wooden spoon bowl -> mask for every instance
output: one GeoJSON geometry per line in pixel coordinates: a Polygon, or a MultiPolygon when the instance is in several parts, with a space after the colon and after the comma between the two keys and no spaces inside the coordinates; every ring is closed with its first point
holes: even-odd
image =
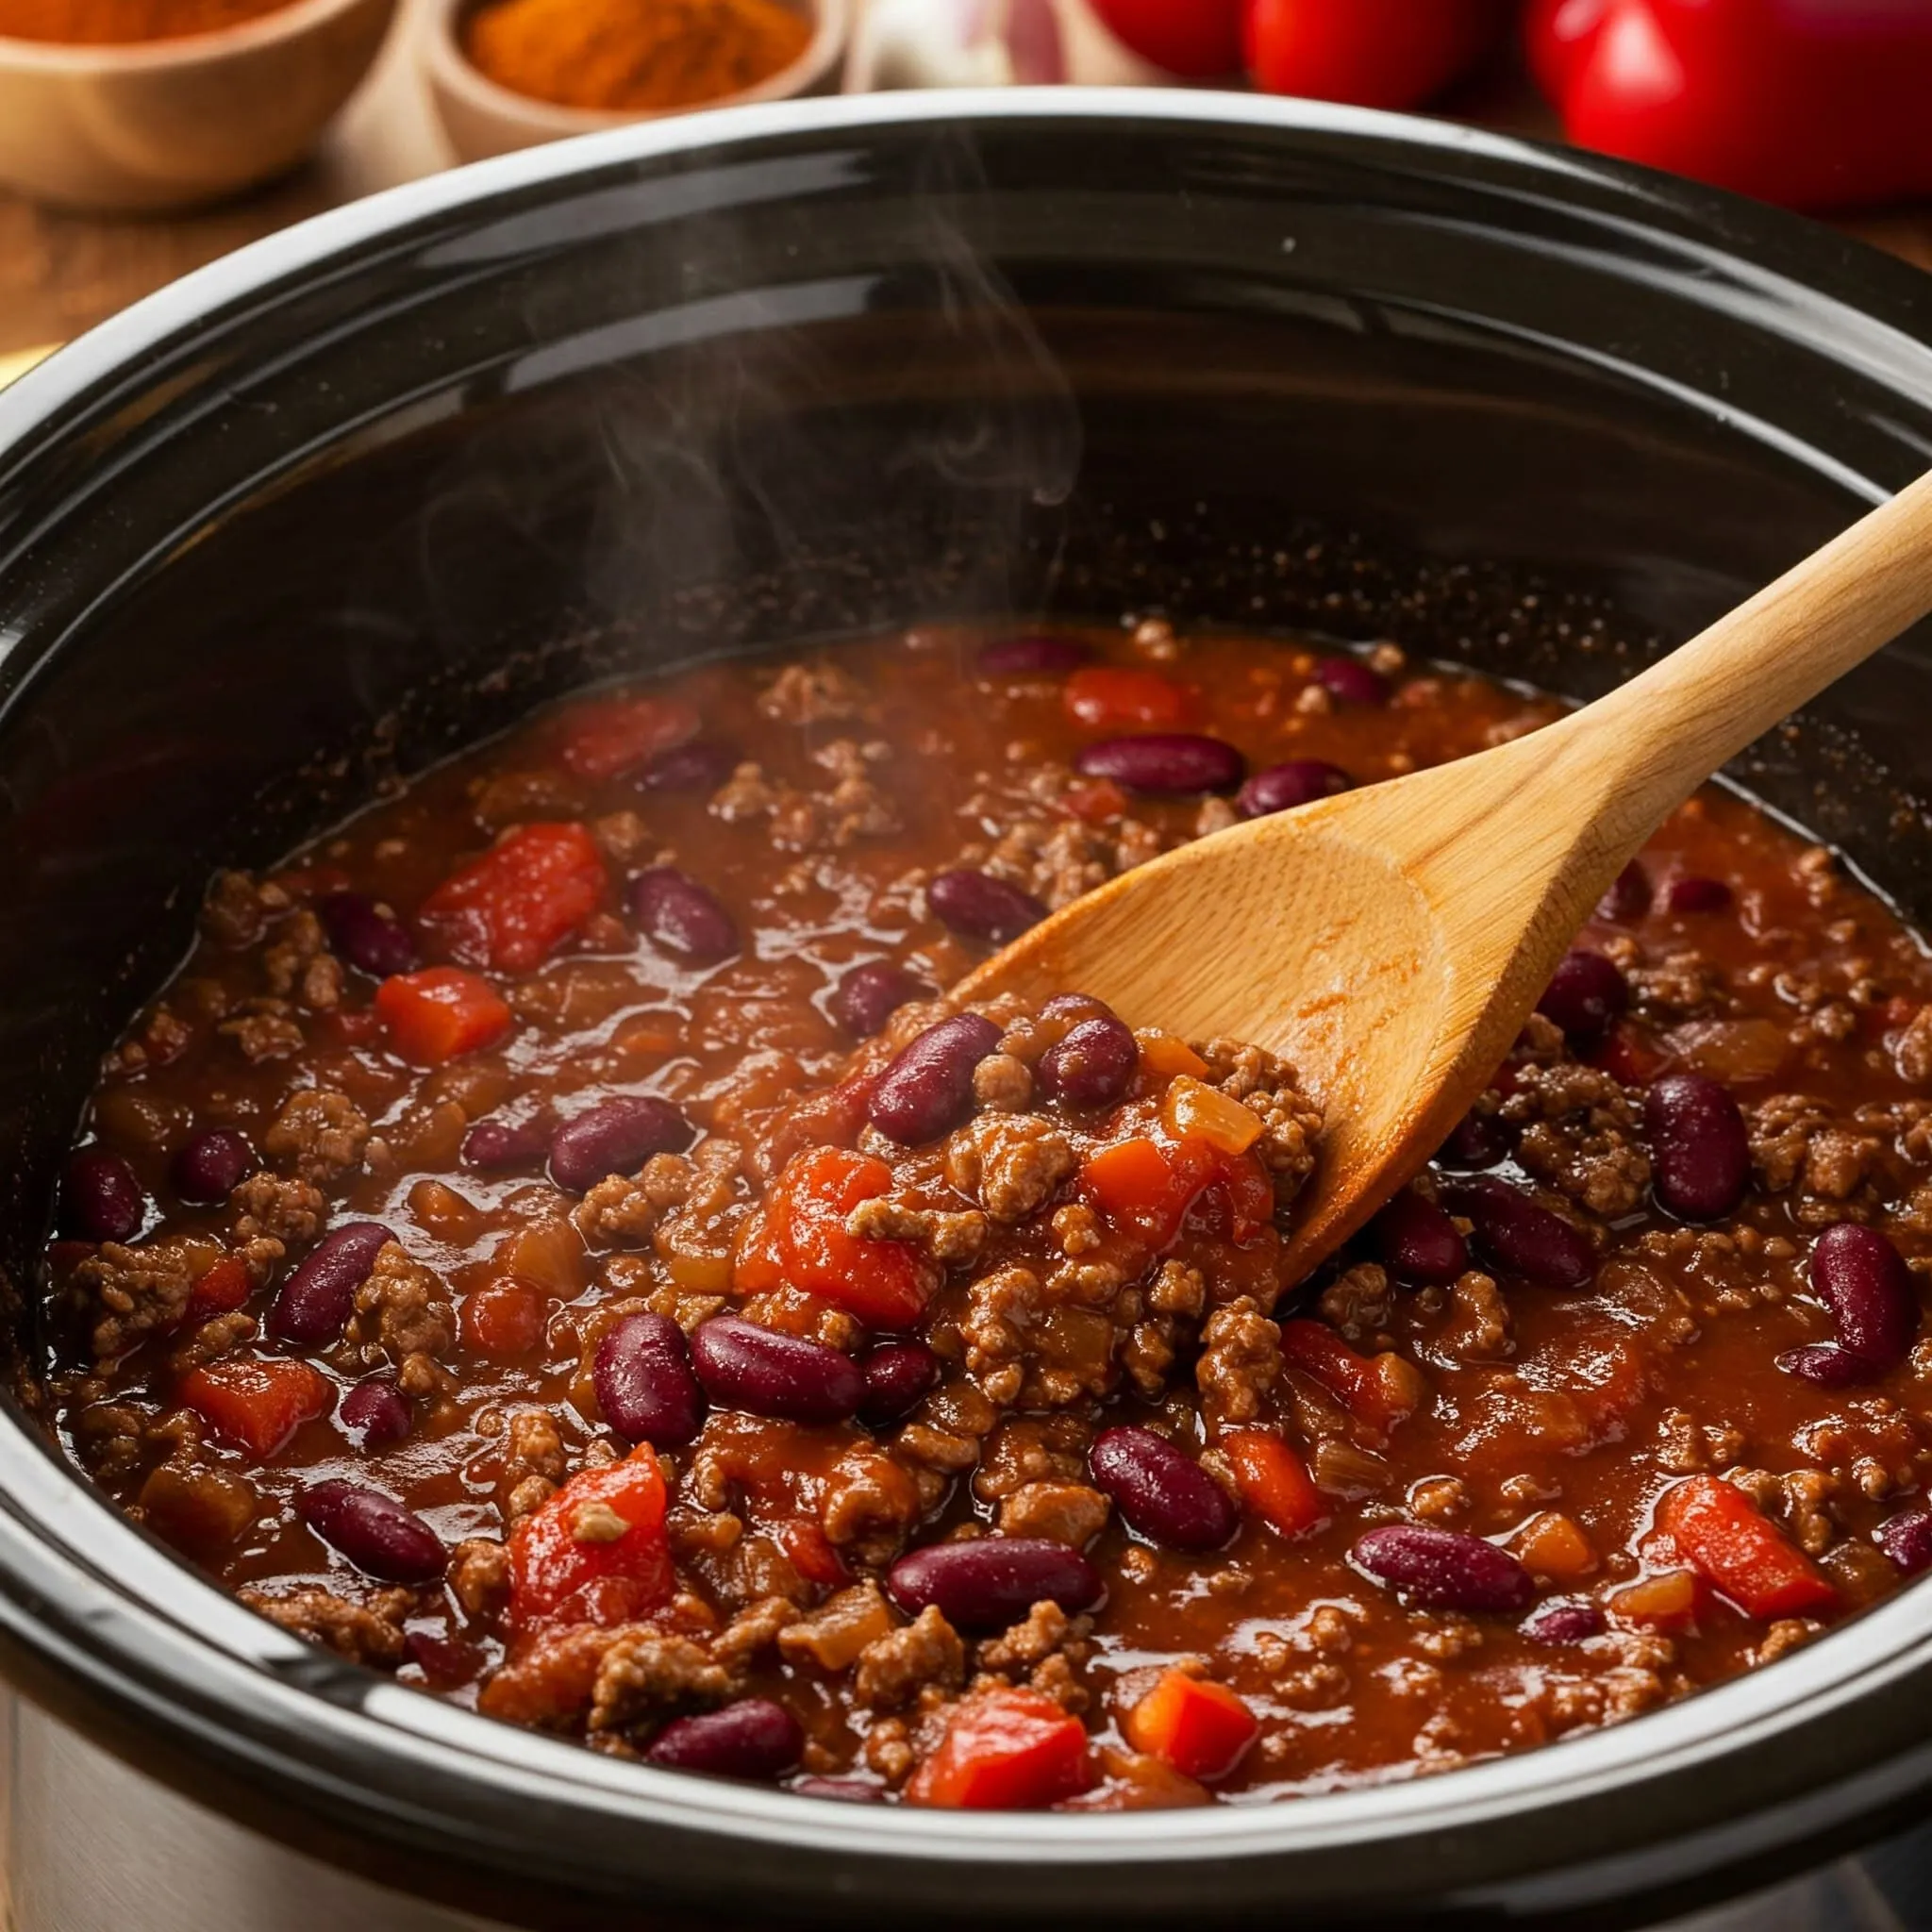
{"type": "Polygon", "coordinates": [[[1659,823],[1727,759],[1932,608],[1932,475],[1885,505],[1740,608],[1609,696],[1534,734],[1481,755],[1228,829],[1127,873],[1032,929],[958,988],[962,999],[1079,991],[1105,1000],[1131,1024],[1159,1025],[1191,1039],[1235,1036],[1291,1058],[1325,1112],[1321,1163],[1296,1211],[1287,1267],[1306,1273],[1380,1208],[1431,1157],[1493,1076],[1588,914],[1659,823]]]}

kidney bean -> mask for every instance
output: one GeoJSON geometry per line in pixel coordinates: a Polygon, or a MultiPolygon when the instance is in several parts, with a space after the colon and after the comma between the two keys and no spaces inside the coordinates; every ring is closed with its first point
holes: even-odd
{"type": "Polygon", "coordinates": [[[1874,1540],[1888,1558],[1907,1576],[1916,1575],[1932,1566],[1932,1510],[1909,1509],[1891,1515],[1874,1532],[1874,1540]]]}
{"type": "Polygon", "coordinates": [[[1509,1138],[1505,1124],[1495,1115],[1480,1115],[1473,1112],[1463,1117],[1434,1158],[1443,1168],[1468,1172],[1487,1169],[1499,1163],[1509,1151],[1509,1138]]]}
{"type": "Polygon", "coordinates": [[[805,1742],[802,1730],[792,1714],[774,1701],[753,1697],[741,1700],[719,1710],[678,1718],[666,1725],[644,1752],[649,1762],[669,1768],[744,1779],[770,1779],[796,1766],[805,1742]]]}
{"type": "Polygon", "coordinates": [[[939,873],[928,883],[926,895],[931,913],[955,933],[998,944],[1008,943],[1045,918],[1049,909],[1033,895],[1009,883],[982,872],[961,869],[939,873]]]}
{"type": "Polygon", "coordinates": [[[1378,1259],[1397,1280],[1408,1286],[1445,1285],[1454,1282],[1468,1267],[1467,1244],[1448,1213],[1437,1204],[1409,1190],[1403,1191],[1375,1218],[1369,1232],[1378,1259]]]}
{"type": "Polygon", "coordinates": [[[691,1143],[692,1130],[681,1111],[669,1102],[654,1096],[622,1095],[604,1101],[558,1126],[550,1139],[549,1168],[553,1180],[565,1191],[582,1193],[611,1174],[632,1174],[655,1154],[679,1151],[691,1143]]]}
{"type": "Polygon", "coordinates": [[[1698,914],[1721,911],[1729,906],[1733,896],[1730,887],[1723,881],[1708,876],[1683,876],[1672,882],[1666,891],[1665,903],[1668,910],[1674,914],[1698,914]]]}
{"type": "Polygon", "coordinates": [[[368,1277],[378,1251],[396,1237],[381,1223],[350,1223],[329,1233],[286,1278],[268,1315],[270,1333],[306,1347],[317,1347],[339,1338],[349,1318],[356,1291],[368,1277]]]}
{"type": "Polygon", "coordinates": [[[1874,1372],[1871,1363],[1832,1343],[1822,1342],[1806,1345],[1782,1353],[1774,1358],[1777,1369],[1828,1390],[1843,1390],[1873,1379],[1874,1372]]]}
{"type": "Polygon", "coordinates": [[[239,1133],[225,1129],[211,1129],[192,1137],[175,1152],[170,1166],[170,1182],[181,1201],[198,1205],[224,1202],[253,1166],[255,1158],[248,1141],[239,1133]]]}
{"type": "Polygon", "coordinates": [[[381,1580],[404,1584],[424,1584],[442,1575],[447,1557],[441,1540],[421,1517],[386,1493],[341,1478],[309,1484],[296,1498],[297,1514],[323,1539],[366,1574],[381,1580]]]}
{"type": "Polygon", "coordinates": [[[1345,656],[1334,656],[1324,659],[1319,665],[1315,675],[1319,683],[1337,698],[1345,702],[1365,705],[1380,705],[1388,700],[1389,688],[1384,678],[1358,658],[1345,656]]]}
{"type": "Polygon", "coordinates": [[[1809,1271],[1812,1287],[1830,1310],[1838,1326],[1838,1345],[1879,1374],[1905,1359],[1919,1328],[1920,1309],[1914,1280],[1902,1257],[1883,1234],[1848,1221],[1826,1229],[1813,1244],[1809,1271]]]}
{"type": "Polygon", "coordinates": [[[1537,1642],[1553,1645],[1563,1645],[1578,1643],[1602,1633],[1607,1625],[1603,1608],[1591,1602],[1554,1600],[1538,1607],[1519,1627],[1522,1634],[1537,1642]]]}
{"type": "Polygon", "coordinates": [[[857,1364],[837,1350],[806,1339],[774,1332],[740,1318],[721,1315],[702,1324],[690,1337],[689,1349],[704,1391],[720,1406],[809,1424],[830,1424],[856,1415],[867,1392],[864,1378],[857,1364]]]}
{"type": "Polygon", "coordinates": [[[905,1146],[914,1146],[935,1140],[958,1124],[972,1110],[974,1069],[1000,1044],[1002,1029],[981,1015],[966,1013],[938,1023],[919,1035],[888,1065],[874,1086],[866,1106],[870,1124],[905,1146]]]}
{"type": "Polygon", "coordinates": [[[1050,675],[1072,672],[1090,661],[1093,654],[1088,645],[1072,638],[1032,634],[999,641],[986,646],[978,657],[978,670],[988,675],[1050,675]]]}
{"type": "Polygon", "coordinates": [[[1090,1469],[1096,1486],[1115,1503],[1128,1525],[1147,1539],[1173,1548],[1194,1551],[1218,1549],[1233,1536],[1240,1515],[1234,1501],[1203,1467],[1162,1436],[1138,1425],[1121,1425],[1104,1431],[1090,1450],[1090,1469]]]}
{"type": "Polygon", "coordinates": [[[1081,750],[1074,766],[1085,776],[1108,779],[1131,791],[1153,794],[1187,794],[1229,791],[1241,786],[1247,771],[1245,758],[1236,747],[1220,739],[1195,734],[1167,733],[1118,738],[1098,741],[1081,750]]]}
{"type": "Polygon", "coordinates": [[[466,1166],[489,1172],[532,1165],[547,1158],[554,1127],[539,1117],[519,1124],[485,1119],[470,1127],[461,1144],[460,1157],[466,1166]]]}
{"type": "Polygon", "coordinates": [[[696,740],[658,752],[638,772],[633,782],[640,791],[714,791],[730,777],[741,758],[736,748],[717,741],[696,740]]]}
{"type": "Polygon", "coordinates": [[[887,1575],[887,1592],[907,1614],[915,1617],[929,1605],[936,1605],[947,1621],[964,1631],[1001,1631],[1025,1617],[1036,1603],[1050,1600],[1071,1615],[1097,1607],[1105,1591],[1100,1573],[1083,1553],[1052,1540],[991,1536],[930,1545],[899,1557],[887,1575]]]}
{"type": "Polygon", "coordinates": [[[735,954],[741,948],[737,926],[730,914],[706,888],[676,867],[661,866],[645,870],[630,881],[627,899],[632,917],[646,938],[665,951],[695,964],[712,963],[735,954]]]}
{"type": "Polygon", "coordinates": [[[933,997],[936,990],[905,969],[885,961],[874,961],[852,968],[842,975],[830,1000],[830,1017],[851,1037],[863,1040],[878,1033],[894,1011],[914,1001],[933,997]]]}
{"type": "Polygon", "coordinates": [[[1602,955],[1581,948],[1572,950],[1558,965],[1536,1009],[1557,1024],[1572,1041],[1587,1044],[1599,1041],[1627,1008],[1628,985],[1620,970],[1602,955]]]}
{"type": "Polygon", "coordinates": [[[1448,1204],[1473,1220],[1477,1244],[1497,1267],[1552,1291],[1574,1292],[1590,1287],[1596,1273],[1595,1252],[1587,1238],[1571,1224],[1537,1204],[1515,1187],[1484,1175],[1456,1185],[1448,1204]]]}
{"type": "Polygon", "coordinates": [[[336,1413],[339,1425],[359,1448],[373,1449],[404,1440],[410,1432],[413,1419],[410,1405],[391,1382],[377,1377],[359,1384],[343,1398],[336,1413]]]}
{"type": "Polygon", "coordinates": [[[1126,1093],[1139,1068],[1139,1046],[1131,1030],[1112,1013],[1103,1012],[1082,1020],[1041,1058],[1035,1069],[1036,1087],[1043,1097],[1075,1108],[1091,1108],[1113,1106],[1126,1093]]]}
{"type": "Polygon", "coordinates": [[[943,1367],[935,1352],[921,1341],[906,1341],[884,1343],[872,1349],[858,1363],[866,1387],[859,1418],[874,1427],[884,1427],[906,1418],[940,1381],[943,1367]]]}
{"type": "Polygon", "coordinates": [[[364,974],[379,979],[410,971],[420,963],[420,954],[411,934],[395,916],[363,894],[342,891],[326,894],[316,907],[334,951],[364,974]]]}
{"type": "Polygon", "coordinates": [[[1654,898],[1654,886],[1648,873],[1640,861],[1632,860],[1618,876],[1597,906],[1595,916],[1600,920],[1612,923],[1631,923],[1640,919],[1650,910],[1654,898]]]}
{"type": "Polygon", "coordinates": [[[1665,1074],[1651,1086],[1645,1099],[1645,1127],[1654,1157],[1654,1191],[1657,1201],[1671,1213],[1685,1221],[1710,1222],[1729,1216],[1742,1198],[1750,1177],[1750,1151],[1743,1119],[1735,1100],[1719,1082],[1695,1073],[1665,1074]]]}
{"type": "Polygon", "coordinates": [[[1292,759],[1269,767],[1250,777],[1238,793],[1237,805],[1243,816],[1252,819],[1267,816],[1352,790],[1355,782],[1349,774],[1333,764],[1315,759],[1292,759]]]}
{"type": "Polygon", "coordinates": [[[61,1224],[68,1233],[81,1240],[125,1241],[139,1232],[146,1218],[147,1199],[130,1164],[123,1158],[96,1148],[76,1153],[68,1162],[61,1188],[61,1224]]]}
{"type": "Polygon", "coordinates": [[[1535,1599],[1535,1586],[1525,1567],[1509,1552],[1468,1534],[1421,1524],[1392,1524],[1370,1530],[1356,1541],[1352,1560],[1371,1575],[1427,1606],[1471,1613],[1508,1613],[1522,1611],[1535,1599]]]}
{"type": "Polygon", "coordinates": [[[696,1439],[705,1419],[706,1406],[683,1332],[675,1322],[658,1313],[642,1312],[625,1317],[599,1340],[593,1357],[592,1381],[603,1418],[617,1434],[633,1443],[647,1442],[661,1448],[677,1448],[696,1439]]]}

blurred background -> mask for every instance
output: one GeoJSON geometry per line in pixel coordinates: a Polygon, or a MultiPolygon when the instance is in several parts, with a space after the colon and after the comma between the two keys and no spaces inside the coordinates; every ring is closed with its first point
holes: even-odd
{"type": "Polygon", "coordinates": [[[468,159],[653,114],[844,89],[974,84],[1094,84],[1246,87],[1441,114],[1512,132],[1575,142],[1822,215],[1932,270],[1932,0],[0,0],[0,376],[191,268],[319,210],[468,159]]]}

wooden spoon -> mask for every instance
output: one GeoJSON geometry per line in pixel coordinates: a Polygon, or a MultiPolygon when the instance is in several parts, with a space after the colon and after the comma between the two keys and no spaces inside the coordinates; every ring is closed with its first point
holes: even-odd
{"type": "Polygon", "coordinates": [[[1325,1111],[1322,1160],[1297,1208],[1288,1274],[1306,1273],[1380,1208],[1433,1155],[1494,1075],[1574,936],[1619,873],[1664,819],[1729,758],[1932,608],[1932,475],[1924,476],[1721,621],[1607,697],[1522,739],[1479,755],[1234,827],[1132,870],[1038,925],[966,979],[959,998],[1081,991],[1104,999],[1132,1025],[1158,1025],[1192,1040],[1229,1035],[1291,1058],[1325,1111]]]}

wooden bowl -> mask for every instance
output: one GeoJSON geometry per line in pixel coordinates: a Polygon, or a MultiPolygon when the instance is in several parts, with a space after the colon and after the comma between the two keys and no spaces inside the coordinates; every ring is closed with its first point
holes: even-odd
{"type": "Polygon", "coordinates": [[[300,160],[366,74],[387,32],[397,0],[294,0],[296,4],[218,31],[159,42],[109,45],[76,45],[0,38],[0,181],[47,202],[93,210],[153,211],[212,201],[279,174],[300,160]]]}
{"type": "MultiPolygon", "coordinates": [[[[670,114],[701,111],[698,107],[656,110],[608,112],[562,107],[502,88],[473,65],[462,46],[461,27],[479,0],[433,0],[422,27],[419,54],[442,125],[459,159],[475,160],[575,135],[596,132],[670,114]]],[[[852,0],[787,0],[814,22],[814,34],[798,58],[757,85],[702,104],[702,108],[781,100],[836,88],[851,30],[852,0]]]]}

